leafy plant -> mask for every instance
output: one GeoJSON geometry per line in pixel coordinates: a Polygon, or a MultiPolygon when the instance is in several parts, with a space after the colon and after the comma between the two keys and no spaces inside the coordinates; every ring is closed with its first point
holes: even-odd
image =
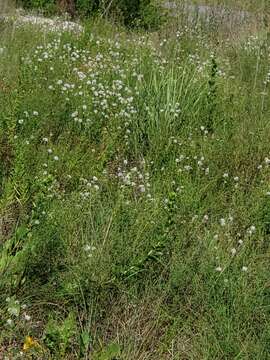
{"type": "Polygon", "coordinates": [[[119,345],[115,343],[111,343],[104,349],[97,353],[93,355],[93,360],[121,360],[120,354],[121,354],[120,346],[119,345]]]}
{"type": "Polygon", "coordinates": [[[62,321],[58,321],[55,319],[50,319],[47,324],[44,335],[44,342],[50,350],[52,354],[56,354],[62,357],[65,355],[70,345],[72,340],[76,335],[77,331],[76,322],[75,316],[73,312],[70,312],[68,316],[62,321]]]}

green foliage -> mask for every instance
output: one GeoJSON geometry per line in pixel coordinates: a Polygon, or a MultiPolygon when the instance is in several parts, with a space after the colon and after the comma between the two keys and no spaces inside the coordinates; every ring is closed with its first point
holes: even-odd
{"type": "Polygon", "coordinates": [[[57,11],[57,7],[56,2],[55,0],[21,0],[17,2],[25,7],[25,8],[30,9],[43,10],[44,13],[48,15],[51,15],[57,11]]]}
{"type": "Polygon", "coordinates": [[[75,4],[76,6],[76,10],[77,10],[79,14],[86,16],[90,16],[97,13],[101,8],[102,1],[98,0],[76,0],[75,4]]]}
{"type": "Polygon", "coordinates": [[[99,14],[111,18],[117,22],[121,22],[128,27],[137,27],[154,30],[158,29],[161,26],[165,19],[165,13],[161,6],[158,5],[156,1],[150,0],[135,0],[131,1],[127,0],[114,1],[108,0],[79,0],[58,2],[54,0],[47,1],[43,0],[22,0],[22,5],[26,8],[31,8],[43,10],[47,14],[51,14],[58,11],[64,11],[68,12],[73,16],[77,14],[81,16],[93,16],[99,14]]]}
{"type": "Polygon", "coordinates": [[[137,0],[131,1],[125,0],[121,0],[112,4],[111,11],[114,11],[122,16],[124,24],[129,27],[142,27],[149,30],[151,29],[155,30],[159,28],[162,23],[164,19],[164,11],[160,5],[159,7],[156,1],[148,0],[137,0]]]}
{"type": "Polygon", "coordinates": [[[122,359],[119,357],[120,353],[120,348],[118,344],[112,343],[107,346],[106,349],[103,350],[93,355],[93,360],[115,360],[122,359]]]}
{"type": "Polygon", "coordinates": [[[70,312],[68,316],[62,321],[58,321],[54,319],[49,320],[46,326],[44,337],[44,342],[47,346],[51,352],[51,354],[57,355],[57,358],[64,358],[68,350],[69,346],[72,346],[72,341],[77,334],[76,322],[74,313],[70,312]]]}
{"type": "MultiPolygon", "coordinates": [[[[268,91],[270,80],[268,72],[270,48],[265,33],[233,42],[222,34],[211,35],[206,29],[173,25],[155,33],[127,32],[103,20],[93,23],[89,20],[86,31],[79,33],[42,31],[30,25],[5,24],[1,37],[0,69],[3,76],[0,82],[0,179],[0,353],[12,359],[18,358],[22,350],[26,358],[49,359],[84,359],[109,360],[118,359],[227,359],[242,358],[267,359],[269,352],[269,229],[270,99],[268,91]]],[[[118,2],[127,25],[136,26],[146,16],[144,28],[157,18],[150,2],[124,2],[118,2]]],[[[106,4],[92,3],[92,10],[104,14],[106,4]]],[[[81,13],[87,15],[89,2],[76,3],[81,13]]],[[[121,13],[113,6],[106,15],[121,13]]]]}

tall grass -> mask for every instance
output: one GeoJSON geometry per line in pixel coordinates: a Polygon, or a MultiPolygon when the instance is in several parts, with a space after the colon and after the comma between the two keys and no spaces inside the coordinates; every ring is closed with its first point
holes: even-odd
{"type": "Polygon", "coordinates": [[[240,358],[267,359],[269,352],[269,169],[270,159],[269,134],[269,41],[265,33],[244,37],[236,41],[219,34],[214,37],[202,26],[192,28],[182,25],[173,33],[165,29],[155,34],[126,33],[123,29],[99,21],[98,25],[91,23],[81,35],[45,33],[36,27],[5,24],[1,39],[0,126],[0,229],[1,243],[0,272],[0,354],[15,359],[21,356],[45,359],[235,359],[240,358]]]}

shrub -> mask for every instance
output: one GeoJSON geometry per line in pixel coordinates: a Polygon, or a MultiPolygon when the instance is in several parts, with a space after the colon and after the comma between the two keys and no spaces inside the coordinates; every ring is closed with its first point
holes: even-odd
{"type": "Polygon", "coordinates": [[[160,26],[164,19],[164,14],[161,7],[157,3],[156,1],[150,0],[136,0],[132,1],[126,0],[121,0],[117,5],[118,9],[121,13],[123,17],[123,21],[126,26],[131,27],[129,26],[136,27],[142,27],[148,30],[156,29],[160,26]]]}
{"type": "Polygon", "coordinates": [[[121,0],[117,1],[105,0],[21,0],[20,3],[26,8],[42,9],[47,14],[51,14],[55,12],[66,12],[73,16],[76,14],[80,16],[93,16],[99,13],[103,16],[108,16],[121,22],[128,27],[142,27],[149,30],[152,29],[157,29],[163,21],[164,17],[163,11],[156,1],[152,0],[121,0]]]}
{"type": "Polygon", "coordinates": [[[56,12],[57,10],[56,1],[54,0],[22,0],[17,2],[19,3],[19,4],[28,9],[42,9],[44,13],[50,15],[56,12]]]}

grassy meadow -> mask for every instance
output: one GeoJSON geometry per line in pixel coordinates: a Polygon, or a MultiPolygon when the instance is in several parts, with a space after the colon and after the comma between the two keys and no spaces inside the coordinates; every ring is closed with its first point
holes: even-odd
{"type": "Polygon", "coordinates": [[[84,24],[84,32],[78,33],[45,31],[34,25],[16,25],[13,20],[0,23],[0,328],[0,359],[186,360],[207,359],[269,359],[270,347],[270,141],[270,39],[265,23],[229,31],[214,24],[187,24],[184,18],[172,21],[157,32],[128,31],[101,19],[84,24]]]}

